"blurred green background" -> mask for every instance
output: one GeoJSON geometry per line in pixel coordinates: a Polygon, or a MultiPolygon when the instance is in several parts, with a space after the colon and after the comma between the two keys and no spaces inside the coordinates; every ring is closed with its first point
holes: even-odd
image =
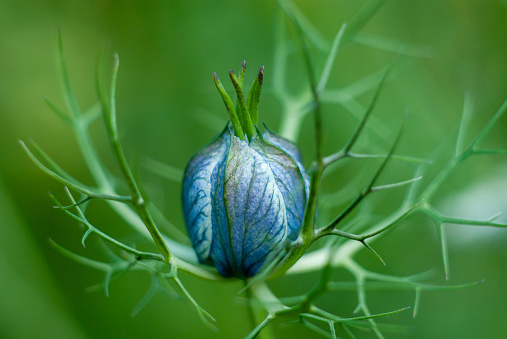
{"type": "MultiPolygon", "coordinates": [[[[187,302],[161,294],[132,319],[130,313],[149,286],[148,276],[132,272],[113,282],[109,298],[102,291],[86,292],[87,287],[100,283],[103,274],[66,259],[47,244],[49,238],[74,251],[93,258],[104,259],[95,238],[91,237],[85,250],[79,243],[83,231],[71,220],[53,208],[47,190],[63,197],[63,188],[37,169],[23,152],[17,141],[33,139],[69,172],[88,183],[90,179],[69,129],[44,105],[44,95],[63,107],[55,58],[56,30],[61,31],[72,85],[83,109],[95,103],[95,65],[105,43],[120,56],[117,99],[120,134],[130,161],[140,164],[147,156],[183,169],[192,154],[219,132],[228,117],[212,82],[211,72],[216,71],[224,78],[230,68],[237,69],[244,58],[248,61],[247,82],[262,64],[266,67],[261,119],[277,131],[280,105],[270,93],[270,74],[273,69],[274,31],[281,14],[276,2],[269,0],[245,1],[14,1],[0,0],[0,233],[0,338],[92,338],[135,337],[168,338],[199,337],[233,338],[244,336],[250,329],[244,302],[236,295],[242,284],[209,284],[187,276],[181,277],[197,301],[217,319],[217,333],[207,329],[187,302]]],[[[507,2],[488,0],[388,0],[362,31],[424,48],[425,56],[412,58],[390,80],[374,114],[394,134],[406,108],[410,113],[406,136],[398,153],[427,158],[438,145],[449,143],[443,158],[450,157],[466,91],[476,98],[468,141],[507,98],[507,2]]],[[[381,321],[408,327],[401,333],[384,332],[388,338],[504,338],[507,331],[507,230],[462,226],[448,227],[451,274],[450,283],[459,284],[485,279],[483,284],[464,290],[423,293],[419,315],[413,320],[409,311],[381,321]]],[[[437,206],[448,214],[485,219],[500,211],[507,212],[507,159],[503,155],[470,159],[439,192],[437,206]]],[[[444,282],[439,242],[433,224],[422,216],[411,217],[375,245],[389,265],[385,269],[367,253],[361,253],[360,262],[370,269],[400,275],[435,269],[437,283],[444,282]]],[[[329,84],[332,88],[346,85],[391,64],[396,54],[354,42],[339,54],[329,84]]],[[[295,1],[330,43],[343,22],[349,22],[368,1],[295,1]]],[[[169,219],[183,229],[178,186],[140,168],[139,174],[148,193],[169,219]]],[[[356,122],[341,105],[324,105],[326,153],[339,149],[350,134],[356,122]]],[[[370,310],[377,314],[413,304],[413,292],[377,292],[369,294],[370,310]]],[[[354,291],[328,294],[320,305],[342,316],[351,316],[357,301],[354,291]]],[[[317,274],[278,279],[271,284],[282,297],[303,292],[317,280],[317,274]]],[[[98,203],[91,213],[95,224],[111,234],[127,238],[130,231],[98,203]]],[[[100,119],[93,127],[93,135],[105,163],[116,171],[100,119]]],[[[507,148],[507,118],[503,117],[486,141],[493,148],[507,148]]],[[[275,332],[281,337],[310,337],[316,335],[298,324],[276,323],[275,332]]],[[[338,189],[360,171],[360,163],[339,169],[336,180],[323,190],[338,189]]],[[[306,79],[297,54],[291,59],[290,88],[303,88],[306,79]]],[[[299,143],[308,164],[312,155],[311,130],[304,130],[299,143]]],[[[397,199],[379,201],[382,210],[394,209],[397,199]]],[[[392,167],[391,182],[409,172],[392,167]]],[[[320,70],[325,59],[316,52],[314,60],[320,70]]],[[[336,279],[351,279],[347,275],[337,272],[336,279]]],[[[371,92],[358,100],[366,105],[371,92]]],[[[357,336],[374,337],[368,331],[357,336]]],[[[437,170],[442,161],[433,164],[437,170]]]]}

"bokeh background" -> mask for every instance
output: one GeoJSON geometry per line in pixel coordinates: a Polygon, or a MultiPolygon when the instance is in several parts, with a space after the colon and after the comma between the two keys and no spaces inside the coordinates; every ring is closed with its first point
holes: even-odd
{"type": "MultiPolygon", "coordinates": [[[[83,109],[96,103],[95,78],[96,61],[106,44],[121,57],[117,97],[120,132],[125,149],[152,199],[174,223],[183,230],[179,186],[143,170],[142,163],[148,156],[182,169],[192,154],[221,130],[227,116],[211,79],[212,70],[224,75],[246,58],[252,78],[253,69],[266,65],[261,118],[274,130],[278,129],[280,103],[269,93],[275,43],[275,27],[281,12],[274,0],[244,1],[200,0],[188,1],[0,1],[0,338],[110,338],[119,337],[182,338],[187,337],[234,338],[246,335],[250,328],[244,303],[238,296],[239,283],[209,284],[187,276],[181,277],[198,302],[217,319],[218,332],[213,332],[203,325],[188,302],[161,293],[132,319],[130,313],[149,286],[149,277],[140,273],[128,273],[112,283],[109,298],[101,290],[90,292],[86,289],[101,282],[102,273],[80,265],[57,253],[48,243],[49,238],[74,251],[93,258],[104,259],[99,243],[92,236],[85,250],[79,245],[83,230],[53,207],[47,190],[63,197],[63,188],[37,169],[23,152],[17,141],[33,139],[68,171],[85,182],[91,180],[69,129],[45,106],[44,95],[63,106],[56,62],[56,31],[61,31],[72,85],[83,109]]],[[[475,104],[468,137],[469,141],[507,97],[507,2],[490,0],[387,0],[362,32],[404,42],[418,51],[388,83],[375,115],[390,131],[395,132],[406,108],[410,113],[406,136],[399,153],[427,158],[437,146],[444,144],[444,155],[432,165],[437,169],[452,152],[452,143],[461,114],[465,92],[473,95],[475,104]]],[[[385,332],[388,338],[503,338],[507,332],[507,230],[464,226],[447,227],[451,269],[451,284],[467,283],[484,279],[482,284],[463,290],[423,293],[418,316],[414,320],[408,311],[380,321],[404,326],[404,331],[385,332]]],[[[437,207],[454,215],[486,219],[499,211],[507,212],[507,158],[503,155],[469,159],[438,194],[437,207]]],[[[444,283],[440,246],[434,225],[422,216],[413,216],[375,244],[389,265],[385,269],[366,252],[359,259],[369,269],[401,275],[434,269],[436,283],[444,283]]],[[[397,54],[353,42],[337,59],[330,80],[330,87],[342,87],[389,65],[397,54]]],[[[350,22],[367,1],[295,1],[329,43],[344,22],[350,22]]],[[[338,149],[350,134],[356,120],[340,105],[324,105],[326,153],[338,149]]],[[[375,292],[369,295],[371,312],[385,312],[413,304],[413,292],[375,292]]],[[[95,224],[110,233],[127,239],[130,230],[98,203],[91,212],[95,224]]],[[[354,291],[329,294],[320,305],[342,316],[351,316],[357,301],[354,291]]],[[[316,274],[278,279],[271,284],[276,292],[285,295],[303,292],[317,280],[316,274]]],[[[115,168],[100,119],[92,128],[96,147],[114,173],[115,168]]],[[[488,146],[507,149],[507,118],[501,119],[485,142],[488,146]]],[[[276,323],[275,332],[281,337],[311,337],[316,334],[295,323],[276,323]]],[[[290,66],[290,88],[304,88],[307,78],[296,53],[290,66]]],[[[358,164],[339,169],[336,179],[324,189],[338,189],[362,170],[358,164]]],[[[299,143],[308,164],[312,155],[311,131],[303,130],[299,143]]],[[[380,210],[392,208],[395,199],[379,202],[380,210]]],[[[315,52],[316,69],[321,69],[324,58],[315,52]]],[[[371,90],[358,100],[365,105],[371,97],[371,90]]],[[[358,332],[358,337],[374,337],[370,332],[358,332]]],[[[338,271],[336,279],[351,279],[338,271]]]]}

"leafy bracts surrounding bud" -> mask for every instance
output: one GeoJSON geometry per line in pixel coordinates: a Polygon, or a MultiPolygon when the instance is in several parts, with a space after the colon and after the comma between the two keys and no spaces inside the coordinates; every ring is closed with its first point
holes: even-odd
{"type": "Polygon", "coordinates": [[[182,196],[185,221],[193,245],[200,262],[214,265],[220,274],[227,277],[233,276],[242,278],[251,277],[258,273],[265,261],[283,250],[287,242],[297,240],[302,223],[309,190],[308,178],[303,167],[298,149],[295,145],[267,129],[262,135],[254,125],[257,119],[257,110],[262,84],[264,67],[261,68],[246,101],[242,89],[246,64],[243,62],[239,80],[231,70],[230,75],[237,94],[238,102],[237,111],[217,76],[214,72],[215,83],[227,108],[233,128],[228,125],[215,141],[198,152],[190,161],[185,171],[182,196]]]}
{"type": "Polygon", "coordinates": [[[186,224],[194,248],[201,262],[213,264],[222,276],[251,277],[257,273],[269,255],[283,249],[284,243],[297,239],[302,222],[308,193],[306,173],[300,163],[297,148],[289,142],[267,131],[263,135],[255,134],[249,142],[240,140],[227,127],[214,142],[200,151],[191,159],[185,172],[183,187],[183,207],[186,224]]]}

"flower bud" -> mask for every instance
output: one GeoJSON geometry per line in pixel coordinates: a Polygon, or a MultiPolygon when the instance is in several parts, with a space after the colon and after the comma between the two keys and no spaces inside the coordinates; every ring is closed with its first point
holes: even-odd
{"type": "Polygon", "coordinates": [[[183,208],[186,225],[192,244],[200,262],[214,265],[220,274],[227,277],[233,276],[242,278],[251,277],[258,273],[267,258],[281,251],[287,242],[296,240],[302,224],[308,192],[308,179],[303,167],[297,146],[267,130],[261,136],[258,131],[248,141],[240,140],[227,126],[216,140],[199,151],[190,161],[185,171],[182,196],[183,208]]]}

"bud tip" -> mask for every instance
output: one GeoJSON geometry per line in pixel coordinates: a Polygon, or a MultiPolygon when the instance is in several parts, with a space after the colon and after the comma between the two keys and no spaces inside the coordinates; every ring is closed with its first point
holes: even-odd
{"type": "Polygon", "coordinates": [[[262,85],[263,79],[264,66],[262,66],[259,71],[258,78],[259,83],[261,83],[262,85]]]}

